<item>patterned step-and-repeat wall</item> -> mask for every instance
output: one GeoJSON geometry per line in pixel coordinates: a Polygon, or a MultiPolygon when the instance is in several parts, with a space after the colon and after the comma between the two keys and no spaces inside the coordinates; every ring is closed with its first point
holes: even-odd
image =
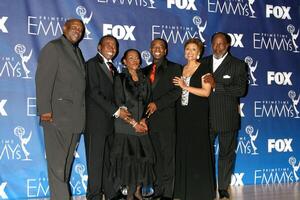
{"type": "MultiPolygon", "coordinates": [[[[169,42],[169,59],[184,64],[183,51],[183,42],[192,37],[198,37],[206,44],[205,55],[210,55],[210,36],[217,31],[227,32],[232,37],[231,52],[249,64],[249,86],[248,95],[240,101],[242,124],[239,136],[236,167],[232,179],[232,185],[255,184],[290,183],[299,181],[300,173],[300,63],[300,34],[300,0],[135,0],[5,0],[1,0],[0,5],[0,199],[19,199],[49,196],[43,135],[36,113],[35,86],[34,79],[39,51],[47,42],[61,35],[64,22],[69,18],[81,18],[86,26],[86,35],[80,45],[86,60],[95,55],[98,38],[106,34],[113,34],[120,41],[120,53],[114,63],[121,68],[120,57],[127,48],[137,48],[142,52],[143,66],[150,64],[149,43],[153,38],[160,37],[169,42]]],[[[76,156],[73,173],[70,183],[74,195],[85,194],[87,177],[83,141],[81,140],[76,156]]]]}

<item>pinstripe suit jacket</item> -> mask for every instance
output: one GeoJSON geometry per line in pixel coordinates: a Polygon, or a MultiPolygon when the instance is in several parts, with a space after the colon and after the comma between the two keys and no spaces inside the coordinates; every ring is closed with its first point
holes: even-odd
{"type": "Polygon", "coordinates": [[[209,97],[210,119],[210,128],[217,132],[234,131],[239,129],[240,127],[239,102],[239,98],[245,95],[247,88],[247,68],[245,62],[242,61],[234,57],[228,53],[228,54],[221,64],[214,73],[213,70],[213,57],[211,56],[204,58],[202,62],[208,63],[210,67],[214,77],[216,84],[215,90],[211,93],[209,97]]]}

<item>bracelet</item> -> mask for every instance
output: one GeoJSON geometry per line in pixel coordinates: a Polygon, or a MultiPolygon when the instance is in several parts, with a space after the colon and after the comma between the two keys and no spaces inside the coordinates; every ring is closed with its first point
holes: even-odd
{"type": "Polygon", "coordinates": [[[138,123],[136,122],[132,125],[133,129],[138,123]]]}

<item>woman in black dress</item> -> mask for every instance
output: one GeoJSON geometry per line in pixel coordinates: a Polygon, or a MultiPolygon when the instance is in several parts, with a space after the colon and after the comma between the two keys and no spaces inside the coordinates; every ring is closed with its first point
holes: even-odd
{"type": "Polygon", "coordinates": [[[199,59],[203,49],[203,45],[199,39],[192,38],[187,41],[184,46],[185,58],[188,63],[184,66],[182,76],[173,78],[174,84],[182,88],[182,95],[177,104],[177,128],[176,151],[176,165],[175,188],[175,198],[178,198],[182,200],[197,200],[201,199],[206,200],[210,200],[214,199],[214,183],[213,174],[212,155],[210,146],[209,133],[208,97],[211,91],[211,85],[203,82],[203,77],[210,72],[209,68],[210,67],[199,62],[199,59]]]}
{"type": "Polygon", "coordinates": [[[127,199],[130,200],[137,199],[142,200],[141,189],[142,186],[148,186],[153,183],[154,175],[153,167],[155,158],[152,144],[148,135],[148,128],[145,122],[145,109],[150,101],[151,95],[151,89],[149,81],[143,74],[140,69],[141,57],[139,52],[134,49],[129,49],[124,54],[122,61],[125,66],[122,73],[115,78],[114,91],[116,104],[120,107],[124,107],[131,113],[131,117],[124,120],[119,118],[115,119],[115,133],[113,143],[111,148],[110,157],[111,166],[110,171],[110,177],[112,178],[116,191],[122,186],[127,186],[127,199]]]}

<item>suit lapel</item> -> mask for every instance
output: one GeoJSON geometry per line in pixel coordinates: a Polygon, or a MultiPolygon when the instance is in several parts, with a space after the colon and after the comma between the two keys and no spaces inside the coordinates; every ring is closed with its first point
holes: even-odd
{"type": "Polygon", "coordinates": [[[108,68],[104,62],[103,58],[98,54],[97,53],[97,57],[99,62],[96,63],[98,64],[100,68],[109,79],[113,84],[113,78],[111,73],[108,68]]]}

